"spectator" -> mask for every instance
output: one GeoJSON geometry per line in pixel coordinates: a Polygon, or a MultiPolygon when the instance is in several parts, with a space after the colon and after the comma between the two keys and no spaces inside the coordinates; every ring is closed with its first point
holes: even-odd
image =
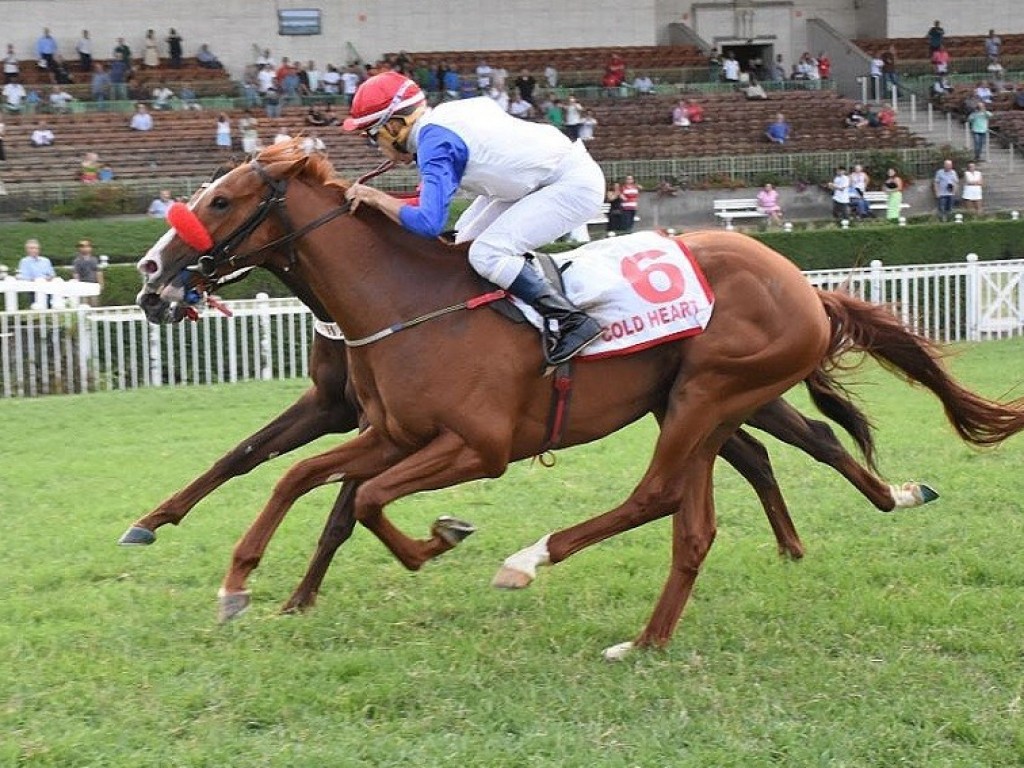
{"type": "Polygon", "coordinates": [[[632,175],[627,175],[621,187],[623,222],[623,232],[628,234],[632,232],[637,214],[640,194],[643,188],[642,186],[636,183],[632,175]]]}
{"type": "Polygon", "coordinates": [[[114,59],[120,61],[124,66],[126,76],[132,67],[132,55],[130,47],[128,46],[123,37],[118,37],[113,52],[114,59]]]}
{"type": "Polygon", "coordinates": [[[219,60],[217,56],[210,51],[208,44],[204,43],[200,47],[196,54],[196,59],[199,66],[208,69],[223,69],[223,65],[219,60]]]}
{"type": "Polygon", "coordinates": [[[52,82],[57,84],[66,85],[74,83],[74,79],[66,64],[61,56],[58,54],[55,55],[53,65],[50,74],[50,78],[52,82]]]}
{"type": "Polygon", "coordinates": [[[563,129],[565,133],[571,140],[575,141],[579,135],[580,124],[582,119],[583,107],[573,95],[570,95],[565,105],[564,112],[564,116],[563,129]]]}
{"type": "Polygon", "coordinates": [[[786,121],[782,113],[778,113],[774,121],[766,129],[765,134],[768,140],[773,143],[780,144],[784,144],[790,140],[790,126],[786,121]]]}
{"type": "Polygon", "coordinates": [[[258,71],[256,75],[258,89],[261,99],[271,87],[276,87],[276,80],[273,68],[268,65],[264,65],[258,71]]]}
{"type": "Polygon", "coordinates": [[[955,171],[952,159],[945,159],[941,168],[936,171],[933,181],[933,192],[936,198],[939,220],[946,222],[952,211],[960,183],[959,174],[955,171]]]}
{"type": "Polygon", "coordinates": [[[37,40],[36,49],[40,67],[46,69],[52,70],[54,62],[54,58],[58,51],[58,46],[56,41],[52,36],[48,28],[44,28],[42,36],[37,40]]]}
{"type": "Polygon", "coordinates": [[[151,92],[153,109],[162,111],[171,110],[172,108],[171,100],[175,95],[173,91],[168,88],[166,84],[160,83],[151,92]]]}
{"type": "Polygon", "coordinates": [[[91,73],[93,68],[92,51],[93,53],[92,41],[88,30],[82,30],[81,36],[74,47],[79,57],[80,71],[86,74],[91,73]]]}
{"type": "Polygon", "coordinates": [[[847,115],[844,120],[845,127],[862,128],[868,126],[868,118],[865,112],[863,104],[857,103],[854,107],[847,115]]]}
{"type": "Polygon", "coordinates": [[[700,123],[704,121],[704,109],[700,104],[692,99],[686,99],[686,107],[688,112],[688,116],[692,124],[700,123]]]}
{"type": "Polygon", "coordinates": [[[884,62],[881,54],[877,54],[871,58],[869,74],[872,80],[873,88],[873,94],[874,98],[881,98],[883,94],[881,90],[883,78],[883,70],[884,62]]]}
{"type": "Polygon", "coordinates": [[[187,110],[202,111],[202,106],[190,84],[184,82],[179,95],[180,109],[187,110]]]}
{"type": "Polygon", "coordinates": [[[475,69],[477,88],[480,93],[486,93],[491,84],[493,70],[486,60],[482,58],[475,69]]]}
{"type": "Polygon", "coordinates": [[[850,203],[853,210],[860,219],[869,218],[873,216],[865,196],[870,180],[869,175],[864,171],[863,166],[859,164],[855,164],[849,175],[850,203]]]}
{"type": "Polygon", "coordinates": [[[903,182],[895,168],[891,167],[887,169],[886,180],[881,184],[887,196],[886,220],[894,222],[898,221],[902,210],[902,202],[903,182]]]}
{"type": "Polygon", "coordinates": [[[588,142],[594,138],[595,128],[599,122],[594,116],[592,110],[586,109],[580,123],[578,137],[580,141],[588,142]]]}
{"type": "Polygon", "coordinates": [[[255,59],[255,64],[261,68],[268,66],[273,69],[276,68],[276,61],[272,56],[269,48],[265,48],[260,51],[254,44],[253,48],[257,51],[257,55],[255,59]]]}
{"type": "Polygon", "coordinates": [[[325,91],[329,93],[328,87],[329,83],[334,82],[333,88],[335,93],[339,91],[337,83],[340,80],[342,94],[346,105],[351,105],[352,100],[360,82],[360,76],[356,70],[350,67],[340,74],[334,69],[334,74],[339,80],[335,80],[331,77],[333,68],[329,66],[324,78],[325,91]]]}
{"type": "Polygon", "coordinates": [[[508,112],[509,102],[508,92],[493,85],[487,90],[487,96],[497,103],[503,112],[508,112]]]}
{"type": "Polygon", "coordinates": [[[687,128],[691,125],[690,113],[687,100],[681,98],[673,109],[671,117],[672,125],[676,127],[687,128]]]}
{"type": "Polygon", "coordinates": [[[560,130],[563,130],[564,122],[564,110],[560,99],[555,99],[549,103],[545,112],[545,116],[549,123],[560,130]]]}
{"type": "Polygon", "coordinates": [[[605,73],[603,83],[606,87],[613,88],[617,88],[625,82],[626,74],[626,63],[618,52],[613,52],[605,66],[605,73]]]}
{"type": "Polygon", "coordinates": [[[994,29],[990,29],[984,43],[985,52],[989,62],[994,62],[998,60],[1002,46],[1002,41],[1000,37],[996,35],[994,29]]]}
{"type": "Polygon", "coordinates": [[[442,98],[447,101],[459,99],[461,97],[462,83],[457,67],[450,67],[444,72],[441,86],[443,93],[442,98]]]}
{"type": "Polygon", "coordinates": [[[943,46],[945,32],[939,20],[935,20],[932,27],[927,31],[926,35],[930,52],[933,53],[943,46]]]}
{"type": "MultiPolygon", "coordinates": [[[[83,239],[77,243],[75,256],[72,262],[72,277],[80,282],[99,284],[101,291],[104,283],[104,277],[99,260],[94,256],[91,240],[83,239]]],[[[84,297],[84,303],[90,306],[97,306],[99,296],[84,297]]]]}
{"type": "Polygon", "coordinates": [[[634,80],[632,86],[636,95],[651,95],[654,91],[654,84],[650,77],[645,74],[639,74],[634,80]]]}
{"type": "Polygon", "coordinates": [[[271,86],[266,91],[263,97],[263,102],[267,118],[277,118],[281,117],[282,111],[281,97],[276,87],[271,86]]]}
{"type": "Polygon", "coordinates": [[[532,117],[534,113],[534,109],[531,103],[522,97],[522,96],[517,90],[513,95],[509,105],[508,112],[514,116],[523,119],[528,119],[532,117]]]}
{"type": "Polygon", "coordinates": [[[42,99],[38,90],[34,88],[30,88],[27,93],[25,99],[25,110],[26,114],[34,114],[39,110],[42,103],[42,99]]]}
{"type": "Polygon", "coordinates": [[[63,88],[58,86],[51,89],[48,98],[49,108],[52,113],[57,114],[68,114],[71,110],[70,104],[75,98],[63,88]]]}
{"type": "Polygon", "coordinates": [[[106,182],[113,181],[115,177],[114,170],[107,164],[103,164],[100,169],[98,178],[100,182],[106,182]]]}
{"type": "Polygon", "coordinates": [[[981,161],[987,138],[989,126],[989,121],[993,114],[979,101],[967,118],[967,122],[972,136],[974,156],[975,162],[981,161]]]}
{"type": "Polygon", "coordinates": [[[931,55],[931,61],[935,75],[939,76],[943,76],[949,73],[950,62],[951,58],[949,52],[945,47],[940,45],[940,47],[934,50],[931,55]]]}
{"type": "Polygon", "coordinates": [[[559,77],[559,73],[552,63],[548,63],[545,67],[543,74],[548,87],[552,89],[558,87],[559,77]]]}
{"type": "Polygon", "coordinates": [[[115,100],[128,100],[128,87],[127,82],[130,69],[123,59],[119,58],[115,58],[110,62],[108,73],[111,98],[115,100]]]}
{"type": "Polygon", "coordinates": [[[6,84],[17,80],[20,74],[20,64],[15,51],[13,44],[8,44],[5,56],[3,62],[3,68],[5,83],[6,84]]]}
{"type": "Polygon", "coordinates": [[[818,73],[821,80],[826,80],[830,78],[831,66],[831,60],[823,50],[817,57],[817,63],[818,73]]]}
{"type": "Polygon", "coordinates": [[[183,49],[183,40],[175,28],[170,28],[168,36],[164,40],[167,43],[171,67],[176,69],[181,68],[183,56],[182,57],[183,49]]]}
{"type": "Polygon", "coordinates": [[[242,139],[242,148],[244,153],[249,155],[255,152],[260,148],[260,144],[258,130],[258,121],[249,109],[245,109],[243,115],[238,124],[242,139]]]}
{"type": "Polygon", "coordinates": [[[25,88],[19,81],[16,75],[12,80],[6,83],[3,88],[4,107],[7,112],[15,114],[22,113],[25,109],[25,102],[27,95],[25,88]]]}
{"type": "Polygon", "coordinates": [[[887,92],[890,91],[898,93],[899,87],[899,77],[896,65],[896,50],[894,45],[890,45],[888,49],[882,52],[881,57],[882,65],[881,69],[882,73],[884,86],[887,92]]]}
{"type": "Polygon", "coordinates": [[[25,255],[20,259],[17,269],[17,274],[20,279],[29,281],[42,280],[51,280],[56,276],[51,261],[46,257],[41,255],[41,250],[39,241],[35,239],[27,239],[24,245],[25,255]]]}
{"type": "Polygon", "coordinates": [[[514,86],[521,96],[523,100],[533,105],[534,101],[534,92],[537,84],[536,80],[532,75],[527,68],[523,68],[513,83],[514,86]]]}
{"type": "Polygon", "coordinates": [[[836,169],[834,179],[828,184],[829,188],[832,192],[832,208],[833,218],[837,221],[848,220],[850,213],[850,180],[844,167],[840,167],[836,169]]]}
{"type": "Polygon", "coordinates": [[[81,162],[80,175],[80,182],[87,184],[91,184],[99,181],[100,162],[98,154],[94,152],[87,152],[81,162]]]}
{"type": "Polygon", "coordinates": [[[962,198],[966,210],[976,215],[980,215],[982,211],[983,181],[982,172],[978,170],[975,162],[969,162],[966,170],[963,175],[963,185],[962,198]]]}
{"type": "Polygon", "coordinates": [[[93,101],[101,105],[110,97],[111,84],[111,80],[104,64],[100,62],[96,62],[93,67],[93,71],[90,86],[90,92],[93,101]]]}
{"type": "Polygon", "coordinates": [[[744,89],[745,97],[748,100],[767,100],[767,94],[764,88],[758,83],[756,79],[752,77],[744,89]]]}
{"type": "Polygon", "coordinates": [[[780,203],[779,193],[771,183],[765,183],[763,187],[758,193],[756,197],[759,210],[768,216],[769,223],[781,224],[783,215],[780,203]]]}
{"type": "Polygon", "coordinates": [[[617,234],[624,231],[624,222],[622,188],[621,183],[613,182],[606,192],[606,201],[609,206],[607,217],[607,232],[613,234],[617,234]]]}
{"type": "Polygon", "coordinates": [[[993,94],[991,88],[983,81],[978,81],[973,93],[976,100],[980,103],[986,105],[991,105],[993,101],[993,94]]]}
{"type": "Polygon", "coordinates": [[[727,83],[738,84],[740,77],[740,66],[738,62],[731,51],[726,51],[722,63],[722,76],[727,83]]]}
{"type": "Polygon", "coordinates": [[[136,103],[136,110],[130,120],[129,127],[131,130],[145,132],[153,129],[154,125],[152,114],[148,110],[145,104],[141,103],[136,103]]]}
{"type": "Polygon", "coordinates": [[[768,75],[770,82],[780,83],[785,81],[787,73],[783,61],[782,54],[777,54],[775,59],[769,67],[768,75]]]}
{"type": "Polygon", "coordinates": [[[229,117],[225,112],[221,112],[217,118],[215,133],[215,142],[217,147],[226,150],[230,150],[232,146],[231,125],[229,117]]]}
{"type": "Polygon", "coordinates": [[[147,209],[147,215],[156,218],[166,218],[167,213],[174,201],[169,189],[161,189],[157,198],[153,199],[147,209]]]}
{"type": "Polygon", "coordinates": [[[148,29],[145,35],[144,45],[143,66],[150,68],[155,68],[160,66],[159,52],[156,37],[153,29],[148,29]]]}
{"type": "Polygon", "coordinates": [[[305,118],[305,124],[312,126],[323,126],[327,124],[326,119],[323,114],[322,109],[318,103],[312,103],[308,109],[305,118]]]}
{"type": "Polygon", "coordinates": [[[30,142],[33,147],[46,147],[51,146],[55,143],[55,138],[54,134],[45,121],[40,120],[31,135],[30,142]]]}

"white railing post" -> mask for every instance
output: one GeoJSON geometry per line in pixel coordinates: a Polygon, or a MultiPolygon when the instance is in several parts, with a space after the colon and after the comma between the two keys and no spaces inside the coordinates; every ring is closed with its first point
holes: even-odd
{"type": "Polygon", "coordinates": [[[162,386],[163,380],[161,344],[160,334],[163,326],[151,323],[147,323],[149,335],[149,382],[151,386],[157,387],[162,386]]]}
{"type": "Polygon", "coordinates": [[[927,128],[930,133],[934,128],[934,110],[933,105],[929,102],[927,106],[927,128]]]}
{"type": "Polygon", "coordinates": [[[974,253],[969,253],[966,258],[967,264],[966,307],[967,335],[967,341],[975,341],[980,340],[981,290],[980,269],[978,263],[978,256],[974,253]]]}
{"type": "Polygon", "coordinates": [[[910,104],[911,121],[916,123],[917,117],[917,105],[916,94],[911,93],[909,98],[910,104]]]}
{"type": "Polygon", "coordinates": [[[950,113],[946,113],[946,134],[947,140],[951,145],[953,140],[952,117],[950,113]]]}
{"type": "Polygon", "coordinates": [[[78,369],[80,382],[78,391],[82,393],[89,391],[89,373],[90,369],[92,345],[89,315],[90,308],[81,302],[77,307],[78,369]]]}
{"type": "Polygon", "coordinates": [[[870,302],[874,304],[882,304],[884,300],[883,279],[884,281],[883,264],[881,260],[875,259],[870,262],[871,271],[870,282],[870,302]]]}
{"type": "Polygon", "coordinates": [[[236,323],[233,318],[229,317],[224,320],[227,325],[227,335],[228,347],[227,351],[228,359],[228,381],[233,382],[238,382],[237,337],[236,323]]]}
{"type": "Polygon", "coordinates": [[[273,378],[271,346],[271,323],[269,297],[267,293],[261,292],[256,294],[258,323],[260,371],[259,375],[261,380],[269,380],[273,378]]]}

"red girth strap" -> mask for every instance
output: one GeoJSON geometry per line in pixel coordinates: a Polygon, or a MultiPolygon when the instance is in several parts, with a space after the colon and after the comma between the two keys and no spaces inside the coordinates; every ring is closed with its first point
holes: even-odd
{"type": "MultiPolygon", "coordinates": [[[[572,359],[556,366],[552,378],[552,396],[548,421],[548,436],[543,447],[539,453],[544,454],[559,447],[567,421],[573,382],[572,376],[573,372],[572,359]]],[[[554,463],[552,458],[549,464],[541,458],[541,463],[549,466],[554,463]]]]}

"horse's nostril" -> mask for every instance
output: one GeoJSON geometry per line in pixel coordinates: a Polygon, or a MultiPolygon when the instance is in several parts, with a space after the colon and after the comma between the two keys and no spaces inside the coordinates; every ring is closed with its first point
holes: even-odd
{"type": "Polygon", "coordinates": [[[155,273],[159,270],[159,265],[154,259],[144,259],[137,265],[140,272],[151,275],[155,273]]]}

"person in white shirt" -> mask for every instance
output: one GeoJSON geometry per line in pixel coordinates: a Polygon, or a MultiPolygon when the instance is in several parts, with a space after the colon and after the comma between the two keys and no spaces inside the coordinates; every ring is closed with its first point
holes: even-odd
{"type": "Polygon", "coordinates": [[[638,75],[633,82],[633,87],[637,95],[648,95],[653,92],[654,84],[650,77],[646,75],[638,75]]]}
{"type": "Polygon", "coordinates": [[[308,84],[308,88],[311,93],[318,93],[321,89],[323,74],[317,67],[315,61],[311,60],[307,64],[306,71],[305,69],[308,84]]]}
{"type": "Polygon", "coordinates": [[[92,51],[93,53],[92,42],[88,30],[82,30],[82,36],[76,43],[75,49],[79,56],[80,68],[83,73],[89,73],[93,70],[92,51]]]}
{"type": "Polygon", "coordinates": [[[739,63],[735,58],[731,52],[727,52],[722,62],[722,70],[725,81],[735,83],[739,83],[740,67],[739,63]]]}
{"type": "Polygon", "coordinates": [[[6,54],[3,61],[3,69],[5,80],[5,84],[11,82],[17,78],[20,73],[20,65],[12,43],[8,44],[6,54]]]}
{"type": "Polygon", "coordinates": [[[136,112],[133,114],[129,124],[130,129],[138,131],[148,131],[153,129],[154,125],[152,116],[145,105],[140,103],[136,105],[136,112]]]}
{"type": "Polygon", "coordinates": [[[2,91],[6,109],[11,112],[22,112],[27,93],[23,85],[16,80],[6,83],[2,91]]]}
{"type": "Polygon", "coordinates": [[[73,96],[61,87],[58,86],[53,89],[48,98],[50,106],[52,112],[62,114],[70,112],[70,103],[74,100],[73,96]]]}
{"type": "Polygon", "coordinates": [[[492,79],[492,68],[485,60],[481,60],[476,69],[477,84],[480,91],[485,94],[490,87],[492,79]]]}
{"type": "Polygon", "coordinates": [[[346,104],[351,104],[361,80],[360,76],[357,72],[350,68],[345,70],[340,76],[342,84],[342,90],[346,104]]]}
{"type": "Polygon", "coordinates": [[[40,121],[31,135],[30,141],[33,147],[40,147],[53,146],[55,139],[54,134],[44,121],[40,121]]]}
{"type": "Polygon", "coordinates": [[[174,92],[164,84],[161,84],[152,90],[153,108],[159,110],[170,110],[172,107],[170,100],[174,97],[174,92]]]}
{"type": "Polygon", "coordinates": [[[257,82],[259,93],[262,95],[275,85],[275,73],[273,67],[268,64],[262,66],[257,75],[257,82]]]}
{"type": "Polygon", "coordinates": [[[584,114],[580,123],[578,136],[579,140],[586,142],[593,139],[595,128],[598,123],[591,110],[584,110],[584,114]]]}
{"type": "Polygon", "coordinates": [[[161,189],[158,197],[151,202],[147,210],[147,215],[156,218],[165,218],[168,210],[174,202],[169,189],[161,189]]]}
{"type": "Polygon", "coordinates": [[[848,220],[850,215],[849,207],[850,201],[850,179],[844,167],[840,167],[836,169],[836,174],[829,186],[832,192],[833,210],[833,216],[837,221],[848,220]]]}
{"type": "Polygon", "coordinates": [[[549,88],[556,88],[558,84],[559,74],[556,68],[552,64],[548,64],[544,69],[543,74],[549,88]]]}
{"type": "Polygon", "coordinates": [[[497,86],[492,86],[487,92],[488,97],[495,101],[504,112],[509,112],[509,98],[507,92],[496,87],[497,86]]]}
{"type": "Polygon", "coordinates": [[[533,106],[527,101],[516,91],[509,103],[508,112],[515,117],[526,119],[533,116],[534,110],[533,106]]]}

